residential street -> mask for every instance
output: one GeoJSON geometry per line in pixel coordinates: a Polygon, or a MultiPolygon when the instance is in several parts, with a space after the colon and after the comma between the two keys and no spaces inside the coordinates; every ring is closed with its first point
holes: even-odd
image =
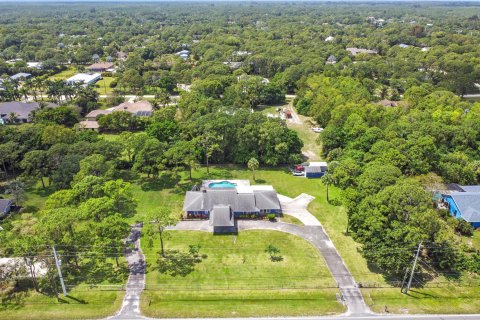
{"type": "Polygon", "coordinates": [[[130,275],[127,281],[126,290],[121,309],[117,315],[107,318],[110,319],[132,319],[143,318],[140,314],[140,305],[141,293],[145,286],[145,275],[146,269],[145,258],[142,252],[140,243],[142,225],[135,225],[132,229],[131,233],[127,241],[134,244],[134,249],[127,252],[126,256],[130,271],[130,275]]]}

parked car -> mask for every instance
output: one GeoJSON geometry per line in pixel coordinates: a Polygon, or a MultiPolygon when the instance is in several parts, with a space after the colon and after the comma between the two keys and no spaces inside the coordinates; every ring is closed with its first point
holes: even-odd
{"type": "Polygon", "coordinates": [[[313,131],[317,133],[319,133],[323,131],[325,129],[318,127],[313,127],[312,130],[313,131]]]}
{"type": "Polygon", "coordinates": [[[306,174],[304,172],[300,171],[294,171],[293,174],[295,176],[303,176],[306,174]]]}

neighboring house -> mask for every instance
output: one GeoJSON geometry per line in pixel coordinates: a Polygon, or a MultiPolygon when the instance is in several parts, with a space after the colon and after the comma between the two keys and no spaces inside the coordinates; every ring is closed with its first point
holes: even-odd
{"type": "MultiPolygon", "coordinates": [[[[15,101],[7,102],[0,103],[0,119],[2,119],[4,123],[12,123],[12,115],[15,115],[15,123],[23,123],[30,122],[30,117],[32,112],[40,107],[40,104],[37,102],[29,102],[29,103],[15,101]]],[[[50,103],[46,107],[56,107],[57,105],[50,103]]]]}
{"type": "Polygon", "coordinates": [[[337,63],[337,59],[334,55],[330,55],[327,60],[326,63],[327,64],[335,64],[337,63]]]}
{"type": "Polygon", "coordinates": [[[264,185],[250,185],[249,180],[204,180],[199,191],[187,191],[185,198],[183,208],[188,218],[210,219],[210,225],[214,227],[214,232],[221,231],[215,228],[229,228],[234,227],[235,223],[234,218],[253,218],[262,217],[270,213],[277,214],[282,213],[281,205],[276,192],[272,186],[264,185]]]}
{"type": "Polygon", "coordinates": [[[0,218],[1,218],[7,215],[11,210],[13,205],[13,201],[10,199],[0,199],[0,218]]]}
{"type": "Polygon", "coordinates": [[[117,59],[124,61],[127,59],[128,55],[127,53],[120,51],[116,53],[117,59]]]}
{"type": "Polygon", "coordinates": [[[323,176],[327,171],[327,162],[310,162],[303,165],[304,167],[305,173],[305,177],[310,178],[319,178],[323,176]]]}
{"type": "Polygon", "coordinates": [[[98,109],[90,111],[85,117],[86,121],[79,122],[82,129],[86,129],[95,130],[99,130],[99,126],[96,120],[98,116],[102,115],[106,115],[110,114],[114,112],[128,112],[136,116],[150,117],[153,113],[153,108],[152,104],[148,101],[140,101],[138,102],[126,102],[114,107],[107,109],[98,109]]]}
{"type": "Polygon", "coordinates": [[[188,59],[188,58],[190,54],[191,53],[187,50],[182,50],[182,51],[175,53],[181,58],[185,60],[188,59]]]}
{"type": "Polygon", "coordinates": [[[80,121],[79,124],[80,128],[83,129],[95,131],[99,131],[99,127],[100,127],[97,121],[93,120],[86,120],[84,121],[80,121]]]}
{"type": "Polygon", "coordinates": [[[240,68],[241,67],[243,63],[241,62],[233,62],[225,61],[227,62],[223,62],[223,64],[228,66],[231,70],[235,70],[240,68]]]}
{"type": "Polygon", "coordinates": [[[88,74],[83,73],[79,73],[67,79],[66,82],[68,85],[72,85],[77,83],[86,85],[90,85],[95,83],[101,79],[101,75],[100,73],[88,74]]]}
{"type": "Polygon", "coordinates": [[[331,42],[335,40],[336,39],[332,36],[328,36],[325,40],[325,42],[331,42]]]}
{"type": "Polygon", "coordinates": [[[33,75],[29,73],[18,73],[10,77],[10,79],[15,81],[16,80],[20,81],[21,80],[25,80],[31,77],[33,75]]]}
{"type": "Polygon", "coordinates": [[[42,63],[40,62],[27,62],[27,66],[30,68],[35,69],[40,69],[38,70],[42,69],[42,63]]]}
{"type": "Polygon", "coordinates": [[[380,101],[379,100],[378,104],[383,106],[386,107],[397,107],[399,105],[398,101],[394,101],[386,99],[384,99],[380,101]]]}
{"type": "Polygon", "coordinates": [[[411,46],[403,43],[398,45],[400,46],[398,47],[403,48],[407,48],[411,46]]]}
{"type": "Polygon", "coordinates": [[[88,70],[91,72],[104,72],[108,70],[109,69],[113,68],[114,64],[110,62],[97,62],[87,67],[87,71],[88,70]]]}
{"type": "Polygon", "coordinates": [[[105,62],[113,62],[113,57],[111,56],[107,56],[105,60],[107,61],[105,62]]]}
{"type": "Polygon", "coordinates": [[[360,48],[346,48],[346,52],[347,50],[351,55],[355,56],[359,54],[375,54],[379,53],[375,50],[366,49],[360,48]]]}
{"type": "Polygon", "coordinates": [[[100,56],[98,54],[94,54],[92,55],[92,59],[94,62],[98,62],[100,60],[100,56]]]}
{"type": "Polygon", "coordinates": [[[475,228],[480,228],[480,185],[470,186],[464,186],[453,184],[454,188],[449,188],[455,190],[443,195],[442,194],[443,201],[447,206],[451,214],[458,219],[462,219],[466,221],[471,224],[475,228]]]}

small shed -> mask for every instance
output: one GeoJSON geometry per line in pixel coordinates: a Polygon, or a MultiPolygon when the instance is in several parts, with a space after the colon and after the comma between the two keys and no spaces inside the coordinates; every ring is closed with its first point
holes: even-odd
{"type": "Polygon", "coordinates": [[[306,165],[305,168],[305,177],[310,178],[319,178],[323,176],[327,171],[327,163],[325,162],[310,162],[307,167],[306,165]]]}

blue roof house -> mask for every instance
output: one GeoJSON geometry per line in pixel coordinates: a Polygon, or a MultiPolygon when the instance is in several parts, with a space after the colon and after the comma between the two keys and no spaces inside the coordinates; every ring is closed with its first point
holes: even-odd
{"type": "Polygon", "coordinates": [[[457,191],[449,193],[451,194],[444,195],[443,199],[448,205],[450,213],[458,219],[462,219],[468,222],[475,228],[480,228],[480,186],[457,186],[457,191]]]}

